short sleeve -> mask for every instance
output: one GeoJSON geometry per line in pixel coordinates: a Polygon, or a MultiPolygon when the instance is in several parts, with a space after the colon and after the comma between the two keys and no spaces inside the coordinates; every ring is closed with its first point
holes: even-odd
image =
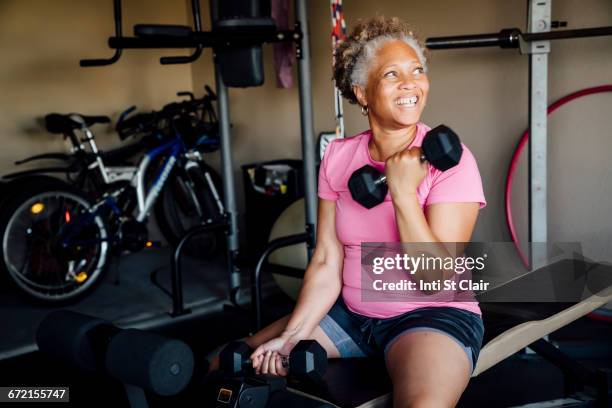
{"type": "Polygon", "coordinates": [[[443,172],[436,170],[432,179],[430,190],[425,203],[426,206],[436,203],[449,202],[478,202],[482,210],[486,205],[486,201],[484,195],[481,178],[475,158],[469,149],[464,144],[462,156],[458,165],[443,172]]]}
{"type": "Polygon", "coordinates": [[[339,197],[338,191],[333,190],[330,182],[329,173],[329,164],[333,158],[336,142],[335,141],[331,141],[325,150],[319,171],[318,184],[318,196],[323,199],[336,201],[339,197]]]}

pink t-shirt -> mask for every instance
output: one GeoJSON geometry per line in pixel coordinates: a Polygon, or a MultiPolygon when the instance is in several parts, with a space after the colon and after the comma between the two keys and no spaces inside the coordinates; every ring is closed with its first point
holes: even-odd
{"type": "MultiPolygon", "coordinates": [[[[355,170],[368,164],[384,173],[385,163],[372,160],[367,146],[372,136],[370,129],[353,137],[333,140],[327,147],[319,170],[318,196],[323,199],[336,201],[336,233],[339,240],[344,246],[343,285],[342,293],[343,299],[349,309],[362,315],[379,318],[389,318],[421,307],[454,307],[480,314],[480,309],[477,302],[400,302],[396,301],[388,302],[362,301],[361,292],[361,242],[400,242],[400,237],[397,227],[394,209],[389,192],[382,204],[370,209],[366,209],[352,199],[348,186],[348,179],[355,170]]],[[[459,164],[443,173],[429,164],[427,175],[417,189],[418,199],[423,209],[430,204],[445,202],[479,202],[482,209],[486,204],[481,179],[475,158],[463,143],[463,153],[459,164]]],[[[416,135],[410,147],[420,147],[424,136],[431,129],[420,121],[417,125],[416,135]]]]}

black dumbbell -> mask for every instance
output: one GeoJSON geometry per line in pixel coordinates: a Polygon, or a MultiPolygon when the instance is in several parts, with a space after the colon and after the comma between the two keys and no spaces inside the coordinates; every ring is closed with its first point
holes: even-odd
{"type": "MultiPolygon", "coordinates": [[[[458,136],[448,127],[444,125],[440,125],[435,128],[430,130],[426,135],[421,146],[423,153],[421,157],[422,162],[426,160],[433,166],[439,170],[445,171],[455,166],[459,163],[463,150],[458,136]]],[[[366,208],[370,209],[383,202],[388,190],[386,182],[386,176],[372,166],[365,165],[354,172],[349,179],[348,185],[353,199],[366,208]]]]}
{"type": "MultiPolygon", "coordinates": [[[[292,350],[289,357],[289,370],[291,375],[299,379],[307,379],[315,381],[319,381],[325,373],[327,366],[327,354],[325,350],[319,343],[314,340],[301,340],[292,350]]],[[[248,374],[252,374],[252,362],[249,358],[253,351],[246,343],[237,341],[228,344],[221,352],[219,358],[219,367],[222,372],[232,376],[243,376],[248,374]]]]}

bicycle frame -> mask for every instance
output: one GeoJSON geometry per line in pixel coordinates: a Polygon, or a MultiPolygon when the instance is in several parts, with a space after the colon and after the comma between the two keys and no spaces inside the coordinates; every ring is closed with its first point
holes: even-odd
{"type": "MultiPolygon", "coordinates": [[[[190,156],[178,132],[176,137],[170,141],[145,153],[138,166],[130,167],[121,167],[105,166],[96,148],[94,152],[98,156],[96,161],[89,167],[94,168],[98,167],[105,182],[109,184],[115,181],[123,180],[130,181],[130,186],[136,189],[138,209],[135,219],[140,222],[144,221],[156,200],[180,155],[190,156]],[[159,171],[149,189],[146,192],[145,175],[148,167],[158,157],[168,153],[166,162],[159,171]]],[[[121,194],[122,190],[105,197],[92,206],[87,217],[83,218],[79,223],[73,226],[78,234],[82,227],[96,217],[102,215],[103,209],[108,208],[119,215],[121,211],[117,206],[113,196],[121,194]]],[[[188,158],[188,165],[195,162],[188,158]]],[[[95,142],[91,138],[89,142],[95,146],[95,142]]]]}
{"type": "Polygon", "coordinates": [[[130,184],[136,191],[138,209],[135,219],[140,222],[144,221],[155,202],[179,157],[188,153],[179,134],[175,138],[168,142],[145,153],[138,166],[132,167],[121,167],[105,166],[100,157],[94,162],[90,168],[98,167],[102,175],[103,180],[107,184],[122,180],[126,181],[130,181],[130,184]],[[150,164],[161,155],[166,155],[166,162],[156,176],[147,192],[145,183],[145,175],[150,164]]]}
{"type": "Polygon", "coordinates": [[[136,177],[132,179],[132,186],[135,187],[137,194],[138,212],[135,218],[140,222],[144,221],[148,213],[155,202],[165,183],[180,155],[186,152],[185,146],[178,132],[177,135],[173,140],[146,153],[141,160],[136,171],[136,177]],[[163,167],[161,169],[150,187],[148,192],[145,192],[145,176],[147,168],[154,159],[168,151],[170,152],[163,167]]]}
{"type": "MultiPolygon", "coordinates": [[[[84,124],[81,129],[86,138],[80,142],[87,142],[96,159],[88,166],[89,170],[98,169],[104,184],[109,185],[118,181],[127,181],[136,192],[137,204],[137,212],[133,218],[140,223],[145,220],[156,201],[174,167],[181,157],[186,158],[185,169],[200,165],[196,162],[201,161],[201,154],[196,150],[187,150],[181,135],[178,131],[173,139],[160,146],[147,151],[136,166],[106,166],[95,141],[95,134],[84,124]],[[145,177],[148,167],[161,156],[165,156],[165,163],[158,172],[147,190],[145,177]]],[[[119,196],[125,191],[125,187],[106,194],[90,208],[88,217],[82,218],[77,224],[73,224],[72,235],[79,232],[82,227],[98,216],[102,216],[105,208],[118,215],[123,215],[117,205],[115,198],[119,196]]],[[[213,186],[213,194],[221,213],[224,209],[219,197],[213,186]]],[[[80,144],[74,149],[84,151],[84,146],[80,144]]],[[[207,181],[212,187],[212,181],[207,173],[207,181]]],[[[106,237],[103,241],[113,241],[113,237],[106,237]]],[[[74,243],[69,238],[67,242],[74,243]]]]}

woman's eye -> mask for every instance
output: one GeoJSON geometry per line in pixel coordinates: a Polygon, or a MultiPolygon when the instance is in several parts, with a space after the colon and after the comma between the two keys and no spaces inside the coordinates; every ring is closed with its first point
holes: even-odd
{"type": "Polygon", "coordinates": [[[397,75],[396,71],[390,71],[386,73],[385,72],[385,77],[388,78],[396,78],[397,76],[397,75]]]}
{"type": "Polygon", "coordinates": [[[423,67],[417,67],[414,71],[415,74],[423,74],[425,72],[423,67]]]}

